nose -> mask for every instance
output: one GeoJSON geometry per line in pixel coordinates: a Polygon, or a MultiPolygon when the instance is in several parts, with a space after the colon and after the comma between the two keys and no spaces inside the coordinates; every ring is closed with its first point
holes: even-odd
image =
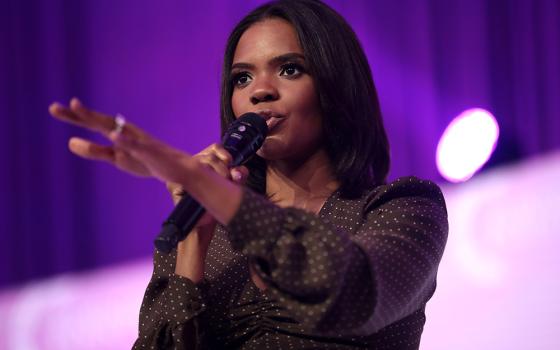
{"type": "Polygon", "coordinates": [[[278,91],[274,85],[269,80],[265,81],[261,80],[258,84],[254,84],[254,89],[250,97],[251,103],[255,105],[262,102],[269,102],[277,100],[279,97],[278,91]]]}

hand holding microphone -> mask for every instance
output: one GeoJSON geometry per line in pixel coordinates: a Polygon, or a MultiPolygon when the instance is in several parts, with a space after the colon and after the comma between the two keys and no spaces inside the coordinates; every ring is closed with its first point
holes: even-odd
{"type": "MultiPolygon", "coordinates": [[[[246,113],[230,125],[227,130],[222,141],[224,147],[214,146],[210,155],[221,158],[221,161],[212,161],[211,157],[207,162],[213,167],[216,172],[225,176],[229,173],[229,169],[225,166],[223,162],[229,163],[231,167],[236,167],[247,161],[262,145],[268,131],[268,128],[263,118],[254,113],[246,113]]],[[[178,242],[184,239],[195,226],[205,212],[204,208],[187,193],[179,202],[169,217],[164,223],[161,231],[154,243],[157,249],[163,252],[168,253],[177,246],[178,242]]]]}
{"type": "MultiPolygon", "coordinates": [[[[228,167],[232,160],[230,153],[220,144],[214,143],[197,154],[193,155],[192,158],[197,160],[198,162],[207,166],[215,172],[225,178],[227,178],[240,185],[244,184],[249,174],[249,170],[243,165],[236,167],[228,167]]],[[[172,198],[174,205],[177,205],[183,197],[187,194],[182,185],[167,181],[166,186],[172,198]]],[[[207,213],[197,222],[195,228],[202,227],[207,227],[216,223],[213,217],[207,213]]]]}

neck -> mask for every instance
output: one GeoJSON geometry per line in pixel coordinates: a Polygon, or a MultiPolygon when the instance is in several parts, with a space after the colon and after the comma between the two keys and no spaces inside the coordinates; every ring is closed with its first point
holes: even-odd
{"type": "Polygon", "coordinates": [[[331,164],[324,150],[320,150],[302,161],[270,161],[267,163],[266,186],[266,191],[271,200],[280,206],[284,207],[291,206],[303,209],[311,212],[318,213],[326,200],[339,186],[339,184],[332,170],[331,164]]]}

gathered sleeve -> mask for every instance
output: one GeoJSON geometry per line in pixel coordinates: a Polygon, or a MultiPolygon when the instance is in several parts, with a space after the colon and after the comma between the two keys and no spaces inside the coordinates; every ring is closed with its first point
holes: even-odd
{"type": "Polygon", "coordinates": [[[133,349],[164,349],[173,348],[196,349],[201,348],[201,344],[203,328],[200,324],[200,319],[199,315],[205,311],[206,305],[204,298],[206,287],[204,282],[196,284],[188,278],[174,274],[176,255],[175,250],[168,255],[155,250],[154,255],[154,271],[145,293],[140,312],[138,337],[134,344],[133,349]]]}
{"type": "Polygon", "coordinates": [[[448,229],[446,208],[440,189],[432,182],[407,177],[374,189],[366,198],[359,201],[360,221],[353,230],[347,230],[348,225],[337,225],[343,218],[312,214],[296,208],[281,208],[246,188],[240,207],[227,228],[233,248],[249,256],[256,271],[268,286],[268,291],[299,321],[320,333],[368,335],[422,308],[435,290],[437,268],[443,253],[448,229]]]}

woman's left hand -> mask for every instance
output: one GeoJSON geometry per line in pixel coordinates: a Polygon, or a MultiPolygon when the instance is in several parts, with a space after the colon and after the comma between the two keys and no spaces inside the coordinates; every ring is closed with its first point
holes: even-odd
{"type": "Polygon", "coordinates": [[[49,111],[52,116],[62,121],[100,133],[113,142],[111,146],[100,145],[78,137],[72,137],[68,144],[70,151],[79,156],[88,159],[105,161],[126,172],[137,176],[154,177],[166,182],[182,183],[181,169],[190,165],[191,156],[171,147],[158,140],[132,124],[127,122],[119,133],[116,129],[115,118],[90,109],[84,106],[77,98],[73,98],[67,108],[59,103],[54,103],[49,106],[49,111]]]}
{"type": "MultiPolygon", "coordinates": [[[[174,183],[179,184],[189,193],[219,222],[225,225],[231,220],[241,203],[242,193],[241,187],[219,174],[195,157],[174,148],[158,140],[131,123],[127,123],[122,127],[118,127],[115,118],[89,109],[80,103],[79,99],[73,98],[68,107],[54,102],[49,108],[50,113],[59,120],[101,133],[114,143],[110,146],[104,146],[80,138],[74,137],[69,140],[69,149],[75,154],[84,158],[109,162],[118,168],[133,175],[154,177],[166,183],[174,183]]],[[[223,165],[229,167],[230,158],[223,165]]]]}

